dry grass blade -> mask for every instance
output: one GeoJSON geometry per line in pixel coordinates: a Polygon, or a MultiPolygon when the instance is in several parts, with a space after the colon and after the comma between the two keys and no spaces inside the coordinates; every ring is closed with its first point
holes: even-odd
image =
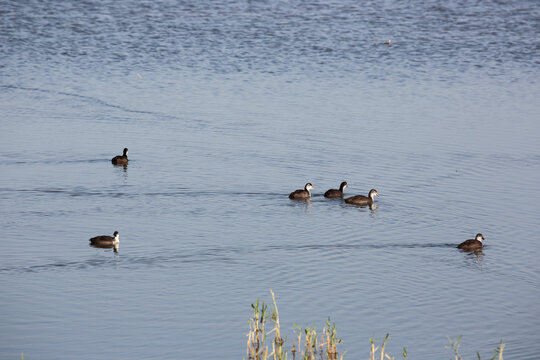
{"type": "MultiPolygon", "coordinates": [[[[268,307],[264,302],[260,304],[258,299],[252,306],[253,316],[249,321],[250,330],[247,336],[247,360],[267,360],[271,358],[275,360],[288,360],[288,354],[285,348],[286,340],[282,337],[278,307],[274,292],[270,290],[273,303],[270,314],[268,314],[268,307]],[[268,353],[267,337],[273,334],[272,353],[268,353]],[[267,332],[267,320],[272,319],[273,328],[267,332]]],[[[335,324],[328,319],[319,338],[315,327],[302,327],[294,324],[298,330],[297,337],[293,342],[291,352],[293,360],[299,359],[306,360],[343,360],[344,354],[339,355],[337,346],[342,342],[337,336],[337,330],[335,324]]],[[[387,334],[380,346],[376,346],[374,338],[370,338],[370,353],[369,360],[395,360],[386,351],[386,345],[391,335],[387,334]]],[[[462,360],[459,351],[462,335],[455,342],[448,338],[451,346],[445,346],[453,351],[453,360],[462,360]]],[[[490,360],[503,360],[502,354],[505,345],[501,342],[495,350],[495,354],[490,360]]],[[[407,360],[407,351],[403,346],[403,358],[407,360]]],[[[479,353],[477,358],[481,360],[479,353]]]]}

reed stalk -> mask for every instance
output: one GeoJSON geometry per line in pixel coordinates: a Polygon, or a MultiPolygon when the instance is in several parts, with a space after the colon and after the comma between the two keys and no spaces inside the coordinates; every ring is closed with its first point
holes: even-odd
{"type": "MultiPolygon", "coordinates": [[[[269,313],[267,304],[258,300],[252,305],[253,316],[249,321],[249,332],[247,336],[247,360],[288,360],[288,351],[285,347],[286,340],[282,337],[280,321],[276,298],[274,292],[270,290],[273,303],[269,313]],[[268,352],[270,342],[272,351],[268,352]],[[271,320],[271,325],[267,322],[271,320]],[[270,326],[274,326],[269,331],[270,326]]],[[[345,352],[339,355],[338,346],[342,341],[337,336],[337,327],[328,319],[319,337],[315,325],[304,328],[294,323],[297,330],[297,336],[292,342],[292,347],[290,351],[293,360],[343,360],[345,352]]],[[[376,345],[374,338],[370,338],[370,351],[369,360],[395,360],[386,351],[386,345],[391,335],[387,334],[380,346],[376,345]]],[[[455,341],[448,337],[450,345],[445,347],[453,352],[453,360],[463,360],[459,352],[461,336],[455,341]]],[[[502,352],[505,346],[501,340],[491,360],[503,360],[502,352]]],[[[403,347],[403,359],[407,360],[407,350],[403,347]]],[[[478,360],[482,358],[477,354],[478,360]]]]}
{"type": "MultiPolygon", "coordinates": [[[[381,360],[388,359],[386,360],[391,360],[395,359],[391,357],[387,354],[385,350],[387,341],[389,340],[390,335],[387,333],[385,338],[382,343],[380,347],[376,346],[375,345],[375,340],[372,338],[369,339],[371,344],[369,360],[377,360],[378,357],[381,360]],[[376,353],[379,351],[379,354],[376,353]]],[[[406,352],[405,348],[403,348],[403,355],[406,360],[407,353],[406,352]]]]}

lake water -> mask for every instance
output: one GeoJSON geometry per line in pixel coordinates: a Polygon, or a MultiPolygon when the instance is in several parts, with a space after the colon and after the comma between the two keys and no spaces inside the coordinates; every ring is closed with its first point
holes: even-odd
{"type": "Polygon", "coordinates": [[[540,355],[540,164],[539,7],[536,1],[505,2],[291,1],[23,1],[0,1],[0,359],[55,359],[242,359],[252,304],[258,298],[271,302],[270,288],[276,293],[283,332],[290,347],[296,324],[321,328],[328,317],[336,323],[346,359],[367,359],[370,336],[379,342],[390,332],[389,353],[399,358],[404,345],[411,359],[449,359],[448,339],[463,335],[461,351],[466,358],[489,357],[501,339],[506,344],[505,359],[537,359],[540,355]],[[373,211],[326,199],[321,194],[347,180],[346,195],[365,194],[373,187],[381,194],[373,211]],[[120,231],[120,253],[88,246],[89,237],[120,231]],[[484,233],[486,248],[478,255],[463,253],[454,247],[479,232],[484,233]],[[309,181],[316,187],[309,202],[293,202],[286,196],[309,181]],[[110,159],[128,146],[130,162],[126,168],[111,166],[110,159]]]}

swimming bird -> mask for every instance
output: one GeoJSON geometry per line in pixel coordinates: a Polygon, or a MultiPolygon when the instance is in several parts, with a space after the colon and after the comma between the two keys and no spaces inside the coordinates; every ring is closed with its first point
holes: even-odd
{"type": "Polygon", "coordinates": [[[343,192],[344,190],[348,185],[346,181],[343,181],[340,185],[339,191],[338,189],[329,189],[329,190],[325,192],[324,196],[328,198],[342,198],[343,196],[343,192]]]}
{"type": "Polygon", "coordinates": [[[123,155],[119,156],[121,155],[116,156],[111,160],[112,164],[117,165],[125,165],[128,163],[128,159],[127,155],[128,153],[128,149],[126,148],[124,148],[123,153],[123,155]]]}
{"type": "Polygon", "coordinates": [[[310,190],[314,189],[313,185],[310,183],[306,183],[304,189],[299,189],[294,191],[290,193],[289,198],[292,199],[309,199],[311,195],[310,190]]]}
{"type": "Polygon", "coordinates": [[[390,39],[387,41],[383,43],[387,45],[390,46],[392,41],[391,39],[390,39]]]}
{"type": "Polygon", "coordinates": [[[118,231],[114,231],[113,237],[107,235],[103,235],[94,237],[89,240],[91,245],[99,247],[110,247],[115,246],[119,244],[119,235],[118,231]]]}
{"type": "Polygon", "coordinates": [[[344,200],[346,203],[358,205],[372,205],[374,202],[374,196],[379,196],[379,195],[376,189],[371,189],[367,197],[362,195],[358,195],[347,198],[344,200]]]}
{"type": "Polygon", "coordinates": [[[482,234],[478,233],[475,238],[476,239],[469,239],[463,242],[457,246],[457,248],[469,251],[479,250],[483,248],[483,242],[484,238],[482,234]]]}

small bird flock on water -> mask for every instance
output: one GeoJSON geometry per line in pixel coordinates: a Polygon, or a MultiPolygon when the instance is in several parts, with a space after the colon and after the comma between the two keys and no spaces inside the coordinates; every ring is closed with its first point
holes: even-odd
{"type": "MultiPolygon", "coordinates": [[[[362,206],[370,206],[371,209],[375,202],[375,196],[380,197],[379,193],[375,189],[371,189],[367,196],[361,195],[356,195],[344,198],[344,189],[349,186],[346,181],[342,181],[338,189],[329,189],[324,193],[324,197],[329,198],[336,198],[343,199],[344,203],[362,206]]],[[[115,252],[118,252],[119,246],[119,234],[116,230],[112,236],[102,235],[94,237],[89,240],[91,246],[102,248],[113,248],[115,252]]],[[[468,239],[457,245],[457,248],[469,252],[476,252],[481,250],[484,246],[484,236],[479,232],[474,239],[468,239]]],[[[311,190],[315,189],[312,184],[308,182],[303,189],[297,189],[289,194],[289,199],[294,200],[309,200],[311,197],[311,190]]],[[[124,148],[123,155],[114,156],[111,160],[112,165],[120,165],[127,166],[128,162],[128,148],[124,148]]],[[[391,39],[383,44],[391,45],[391,39]]]]}

